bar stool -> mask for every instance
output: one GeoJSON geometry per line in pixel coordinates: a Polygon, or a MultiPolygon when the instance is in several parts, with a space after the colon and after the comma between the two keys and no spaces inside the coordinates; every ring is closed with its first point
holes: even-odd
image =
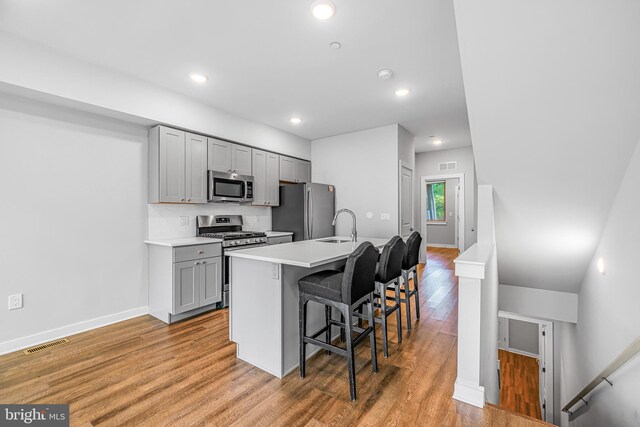
{"type": "Polygon", "coordinates": [[[380,317],[375,316],[375,321],[382,324],[383,348],[383,354],[386,359],[388,354],[387,317],[396,312],[398,342],[402,343],[402,326],[400,306],[400,278],[402,275],[402,266],[405,250],[405,244],[400,236],[394,236],[384,247],[378,263],[376,275],[376,289],[373,296],[380,298],[380,303],[374,305],[381,309],[380,317]],[[386,294],[387,289],[394,290],[396,297],[391,297],[386,294]],[[394,301],[394,304],[390,306],[387,305],[387,300],[394,301]]]}
{"type": "Polygon", "coordinates": [[[409,332],[412,328],[411,323],[411,317],[410,298],[415,295],[416,318],[420,319],[419,287],[418,282],[417,265],[419,262],[419,253],[422,239],[419,232],[414,231],[407,240],[404,257],[402,263],[402,269],[403,285],[400,290],[404,297],[399,299],[405,303],[407,322],[407,328],[409,332]],[[410,275],[413,275],[414,290],[410,290],[409,285],[409,281],[410,275]]]}
{"type": "Polygon", "coordinates": [[[372,303],[374,298],[376,264],[379,254],[378,250],[369,242],[363,242],[348,258],[344,272],[329,270],[321,271],[302,278],[298,281],[299,287],[299,323],[300,345],[300,377],[305,378],[306,344],[313,344],[327,350],[347,357],[351,400],[356,400],[355,361],[355,347],[369,335],[371,349],[372,367],[373,372],[378,372],[375,335],[375,326],[372,303]],[[310,300],[325,305],[326,325],[311,335],[306,335],[307,304],[310,300]],[[365,329],[353,325],[353,311],[364,304],[367,306],[368,325],[365,329]],[[346,349],[331,344],[331,326],[337,326],[346,330],[346,349]],[[331,319],[331,307],[338,309],[346,321],[342,322],[331,319]],[[316,338],[325,332],[325,341],[316,338]],[[359,333],[354,339],[353,332],[359,333]]]}

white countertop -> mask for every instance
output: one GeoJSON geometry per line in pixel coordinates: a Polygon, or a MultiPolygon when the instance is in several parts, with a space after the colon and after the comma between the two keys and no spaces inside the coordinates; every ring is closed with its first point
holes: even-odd
{"type": "MultiPolygon", "coordinates": [[[[390,239],[368,238],[364,237],[359,239],[355,246],[350,242],[340,243],[329,243],[320,241],[330,238],[301,241],[276,245],[237,250],[225,254],[228,256],[289,265],[309,268],[346,258],[363,242],[368,241],[378,248],[383,247],[390,239]]],[[[349,237],[336,236],[335,238],[350,240],[349,237]]]]}
{"type": "Polygon", "coordinates": [[[145,243],[153,245],[165,246],[172,247],[187,246],[203,244],[209,244],[220,243],[223,241],[220,239],[201,237],[191,237],[189,238],[176,238],[172,239],[150,240],[146,240],[145,243]]]}
{"type": "Polygon", "coordinates": [[[266,231],[267,238],[268,237],[279,237],[293,235],[293,232],[281,231],[266,231]]]}

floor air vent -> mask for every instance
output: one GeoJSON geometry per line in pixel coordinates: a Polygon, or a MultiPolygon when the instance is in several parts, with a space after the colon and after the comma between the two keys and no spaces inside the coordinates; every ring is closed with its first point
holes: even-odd
{"type": "Polygon", "coordinates": [[[53,347],[59,346],[63,344],[67,343],[70,341],[68,339],[64,338],[40,345],[23,350],[23,352],[27,355],[33,354],[53,347]]]}

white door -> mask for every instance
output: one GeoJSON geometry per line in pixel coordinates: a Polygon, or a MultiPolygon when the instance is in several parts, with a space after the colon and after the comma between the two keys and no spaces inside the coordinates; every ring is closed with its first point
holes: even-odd
{"type": "Polygon", "coordinates": [[[400,236],[406,238],[414,231],[413,222],[413,170],[401,162],[400,171],[400,199],[399,203],[400,209],[400,236]]]}

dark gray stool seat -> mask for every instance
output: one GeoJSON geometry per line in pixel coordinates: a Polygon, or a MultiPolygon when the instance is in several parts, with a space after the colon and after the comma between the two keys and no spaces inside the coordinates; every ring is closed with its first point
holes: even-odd
{"type": "Polygon", "coordinates": [[[329,352],[333,352],[347,357],[351,400],[356,400],[355,361],[355,347],[369,336],[370,343],[373,373],[378,371],[376,351],[375,326],[373,311],[376,265],[379,254],[378,250],[369,242],[363,242],[347,259],[344,272],[329,270],[321,271],[299,279],[299,327],[300,349],[300,377],[305,378],[306,350],[306,345],[311,344],[321,347],[329,352]],[[325,305],[325,326],[312,334],[307,335],[307,305],[309,301],[325,305]],[[368,320],[367,328],[362,328],[353,324],[354,310],[366,304],[368,320]],[[346,349],[332,344],[331,331],[332,325],[345,331],[346,349]],[[332,319],[331,308],[337,308],[345,320],[343,322],[332,319]],[[325,333],[324,341],[317,338],[325,333]]]}
{"type": "Polygon", "coordinates": [[[302,278],[298,282],[300,291],[325,298],[330,300],[339,302],[342,301],[341,287],[342,289],[343,272],[331,270],[324,270],[302,278]]]}
{"type": "Polygon", "coordinates": [[[419,262],[419,255],[422,238],[418,232],[414,231],[407,240],[402,265],[403,286],[400,288],[401,296],[400,300],[405,303],[407,322],[407,328],[409,332],[412,328],[411,321],[411,310],[410,301],[411,297],[415,297],[416,318],[420,319],[419,284],[417,270],[417,265],[419,262]],[[413,290],[410,289],[409,284],[410,276],[413,276],[413,290]]]}

